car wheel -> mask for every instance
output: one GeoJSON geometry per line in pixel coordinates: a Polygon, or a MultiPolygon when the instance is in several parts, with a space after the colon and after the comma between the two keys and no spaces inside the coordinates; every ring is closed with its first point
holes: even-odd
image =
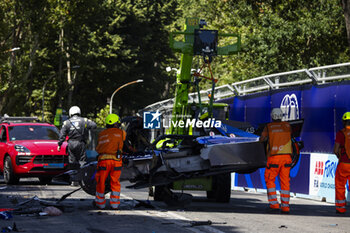
{"type": "Polygon", "coordinates": [[[153,197],[154,201],[163,201],[164,199],[163,200],[164,190],[165,186],[155,186],[154,189],[153,197]]]}
{"type": "Polygon", "coordinates": [[[225,174],[216,175],[215,178],[215,201],[218,202],[223,203],[227,203],[230,201],[231,191],[231,174],[229,173],[227,173],[225,174]]]}
{"type": "Polygon", "coordinates": [[[44,177],[39,177],[40,184],[47,185],[45,184],[50,184],[52,180],[53,177],[49,176],[42,176],[44,177]]]}
{"type": "Polygon", "coordinates": [[[8,155],[5,159],[4,164],[3,174],[4,176],[4,180],[6,184],[17,184],[19,182],[19,178],[14,174],[12,164],[11,159],[8,155]]]}
{"type": "Polygon", "coordinates": [[[215,197],[215,193],[212,189],[211,191],[206,191],[206,195],[208,199],[214,199],[215,197]]]}

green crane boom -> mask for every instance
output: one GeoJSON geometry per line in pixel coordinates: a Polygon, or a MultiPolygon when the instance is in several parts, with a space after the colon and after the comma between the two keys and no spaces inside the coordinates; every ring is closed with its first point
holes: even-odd
{"type": "MultiPolygon", "coordinates": [[[[204,59],[205,63],[210,63],[213,56],[220,55],[230,55],[236,53],[240,50],[241,43],[240,36],[235,34],[220,34],[215,30],[206,30],[200,29],[206,24],[204,20],[200,20],[197,18],[186,18],[185,29],[183,32],[174,32],[170,33],[170,46],[173,50],[173,51],[182,53],[180,67],[180,71],[177,75],[177,79],[175,95],[175,100],[172,115],[172,121],[176,122],[180,120],[184,120],[188,113],[188,100],[189,90],[191,86],[191,69],[194,55],[202,55],[204,59]],[[236,43],[220,47],[217,46],[217,36],[228,37],[237,37],[236,43]],[[184,41],[174,41],[174,35],[184,35],[184,41]]],[[[188,129],[184,127],[175,127],[172,125],[170,130],[170,134],[188,134],[188,129]]],[[[212,90],[210,104],[211,106],[215,95],[212,90]]],[[[215,85],[213,81],[213,90],[215,85]]]]}

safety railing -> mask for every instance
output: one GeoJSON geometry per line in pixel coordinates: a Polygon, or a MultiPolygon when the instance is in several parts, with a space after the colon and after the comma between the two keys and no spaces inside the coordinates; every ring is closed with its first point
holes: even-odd
{"type": "MultiPolygon", "coordinates": [[[[287,87],[311,83],[315,85],[321,85],[329,82],[340,81],[350,78],[350,62],[348,63],[344,63],[331,65],[291,71],[262,76],[216,87],[214,95],[215,100],[218,100],[238,95],[240,96],[256,92],[278,89],[282,87],[287,87]]],[[[173,98],[151,104],[143,109],[143,111],[154,111],[158,110],[160,111],[171,108],[174,102],[173,98]]],[[[210,89],[200,91],[201,100],[203,102],[209,101],[208,94],[212,93],[210,89]]],[[[189,102],[198,102],[198,93],[189,93],[189,102]]]]}

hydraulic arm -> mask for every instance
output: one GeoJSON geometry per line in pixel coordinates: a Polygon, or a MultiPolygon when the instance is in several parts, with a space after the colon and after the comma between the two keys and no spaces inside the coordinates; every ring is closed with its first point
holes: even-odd
{"type": "MultiPolygon", "coordinates": [[[[182,120],[188,115],[188,98],[189,90],[192,84],[192,79],[191,70],[194,55],[200,55],[203,57],[205,66],[208,66],[211,74],[210,80],[212,81],[213,86],[211,95],[209,108],[211,109],[214,98],[214,88],[217,80],[213,78],[210,66],[213,56],[220,55],[229,55],[239,52],[241,44],[240,36],[235,34],[218,34],[218,30],[206,30],[202,29],[206,24],[204,20],[200,20],[197,18],[186,18],[185,30],[182,32],[172,32],[170,35],[170,47],[176,52],[182,52],[180,66],[180,71],[177,75],[177,79],[175,95],[175,100],[172,115],[172,121],[175,122],[182,120]],[[233,37],[237,38],[235,43],[221,47],[218,47],[218,37],[233,37]],[[174,40],[174,35],[184,35],[184,41],[178,41],[174,40]]],[[[175,127],[172,125],[170,130],[170,134],[188,134],[188,129],[184,127],[175,127]]],[[[198,73],[193,74],[197,79],[201,77],[204,78],[198,73]]],[[[193,82],[197,85],[197,90],[199,93],[198,81],[193,82]]]]}

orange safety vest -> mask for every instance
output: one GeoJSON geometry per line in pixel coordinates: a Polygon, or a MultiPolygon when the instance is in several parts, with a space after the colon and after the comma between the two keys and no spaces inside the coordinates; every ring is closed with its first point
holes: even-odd
{"type": "Polygon", "coordinates": [[[279,155],[284,154],[282,155],[288,154],[292,155],[291,129],[290,124],[287,122],[273,122],[268,124],[267,125],[268,134],[269,142],[268,144],[269,148],[268,153],[268,157],[270,156],[279,155]]]}
{"type": "Polygon", "coordinates": [[[117,128],[108,128],[110,129],[103,130],[99,135],[98,140],[98,144],[96,148],[97,153],[98,152],[99,156],[98,160],[100,161],[102,160],[113,159],[111,160],[121,161],[121,151],[123,147],[123,143],[126,138],[126,133],[124,130],[117,128]]]}
{"type": "Polygon", "coordinates": [[[346,127],[341,130],[343,133],[345,137],[345,142],[344,144],[345,152],[348,158],[350,159],[350,127],[346,127]]]}

